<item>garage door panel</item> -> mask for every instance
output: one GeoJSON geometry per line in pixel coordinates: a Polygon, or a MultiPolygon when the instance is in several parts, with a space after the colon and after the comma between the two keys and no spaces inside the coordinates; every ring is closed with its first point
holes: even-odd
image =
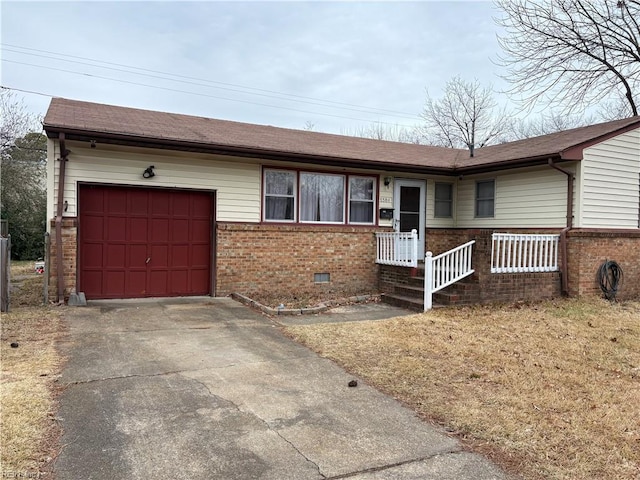
{"type": "Polygon", "coordinates": [[[131,268],[141,268],[146,269],[147,263],[146,261],[148,257],[147,253],[148,251],[148,246],[145,244],[129,244],[128,247],[128,253],[127,266],[131,268]]]}
{"type": "Polygon", "coordinates": [[[126,235],[126,217],[114,217],[110,216],[106,218],[106,225],[105,227],[106,231],[105,240],[108,242],[124,242],[127,240],[126,235]]]}
{"type": "Polygon", "coordinates": [[[104,190],[96,190],[92,188],[85,189],[81,191],[79,197],[80,202],[83,206],[83,211],[87,214],[94,213],[96,212],[100,214],[104,211],[104,190]]]}
{"type": "Polygon", "coordinates": [[[153,218],[151,221],[151,241],[156,242],[165,242],[169,241],[170,222],[170,218],[153,218]]]}
{"type": "Polygon", "coordinates": [[[115,298],[124,296],[125,272],[121,270],[119,271],[115,271],[107,270],[104,274],[104,293],[108,296],[115,298]]]}
{"type": "Polygon", "coordinates": [[[171,249],[171,259],[170,266],[172,269],[179,268],[186,268],[190,265],[189,252],[190,250],[189,245],[173,245],[171,249]]]}
{"type": "Polygon", "coordinates": [[[169,215],[170,211],[170,199],[168,191],[156,191],[158,192],[153,192],[151,202],[150,201],[151,206],[150,211],[151,215],[169,215]]]}
{"type": "Polygon", "coordinates": [[[191,240],[194,242],[205,242],[209,243],[211,234],[211,227],[209,219],[194,219],[191,223],[191,240]]]}
{"type": "Polygon", "coordinates": [[[171,293],[174,294],[183,295],[189,292],[189,282],[188,284],[189,274],[186,269],[184,270],[173,270],[170,278],[171,284],[171,293]]]}
{"type": "Polygon", "coordinates": [[[211,213],[211,203],[210,198],[203,196],[192,196],[192,202],[191,206],[192,208],[191,213],[191,217],[194,218],[200,217],[204,218],[208,218],[211,213]]]}
{"type": "Polygon", "coordinates": [[[209,268],[204,269],[197,270],[199,269],[191,269],[191,283],[194,294],[205,295],[209,293],[207,288],[200,288],[200,290],[192,286],[197,286],[208,285],[209,281],[209,268]]]}
{"type": "Polygon", "coordinates": [[[127,197],[119,192],[109,191],[106,197],[106,211],[110,214],[127,215],[127,197]]]}
{"type": "Polygon", "coordinates": [[[103,264],[103,243],[88,243],[88,242],[81,246],[81,256],[84,260],[84,267],[88,269],[101,268],[103,264]]]}
{"type": "Polygon", "coordinates": [[[104,237],[104,230],[103,225],[104,221],[103,216],[87,215],[81,223],[81,227],[84,231],[86,240],[92,240],[101,241],[104,237]]]}
{"type": "Polygon", "coordinates": [[[204,268],[208,268],[210,261],[210,245],[193,245],[191,249],[191,256],[190,263],[192,267],[204,268]]]}
{"type": "Polygon", "coordinates": [[[168,272],[164,270],[158,271],[151,270],[148,277],[149,279],[149,284],[148,293],[153,296],[161,296],[170,294],[170,291],[168,289],[168,272]]]}
{"type": "Polygon", "coordinates": [[[129,215],[133,215],[147,217],[149,213],[149,193],[143,190],[137,191],[132,189],[128,194],[128,207],[127,211],[129,215]]]}
{"type": "Polygon", "coordinates": [[[172,242],[189,242],[189,219],[173,219],[172,226],[170,234],[172,242]]]}
{"type": "Polygon", "coordinates": [[[102,270],[90,270],[88,269],[83,271],[81,279],[84,285],[83,290],[87,298],[101,298],[103,291],[103,274],[102,270]]]}
{"type": "Polygon", "coordinates": [[[167,268],[169,264],[169,245],[151,245],[149,257],[151,259],[149,263],[151,269],[167,268]]]}
{"type": "Polygon", "coordinates": [[[125,268],[126,250],[126,244],[108,244],[106,248],[106,256],[105,260],[107,265],[112,269],[119,268],[125,268]]]}
{"type": "Polygon", "coordinates": [[[126,297],[132,297],[145,296],[146,292],[146,282],[147,273],[146,269],[137,270],[131,269],[128,274],[125,290],[126,297]]]}
{"type": "Polygon", "coordinates": [[[148,231],[148,218],[143,218],[134,217],[129,219],[129,229],[128,241],[135,242],[147,242],[149,238],[148,231]]]}
{"type": "Polygon", "coordinates": [[[172,216],[177,217],[189,218],[190,214],[190,195],[187,193],[176,193],[172,199],[171,208],[171,212],[172,216]]]}
{"type": "Polygon", "coordinates": [[[79,186],[79,288],[90,298],[122,298],[181,295],[200,295],[210,293],[211,278],[213,199],[213,193],[147,188],[112,186],[79,186]]]}

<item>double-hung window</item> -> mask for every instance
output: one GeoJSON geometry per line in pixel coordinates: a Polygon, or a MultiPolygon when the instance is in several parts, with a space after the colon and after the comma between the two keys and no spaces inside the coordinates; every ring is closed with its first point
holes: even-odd
{"type": "Polygon", "coordinates": [[[375,186],[375,182],[373,178],[369,177],[360,177],[352,176],[349,180],[349,222],[360,224],[373,224],[374,220],[375,198],[374,200],[375,186]]]}
{"type": "Polygon", "coordinates": [[[375,221],[376,181],[375,177],[359,176],[354,175],[269,169],[264,169],[263,194],[263,219],[268,222],[285,222],[374,225],[375,221]]]}
{"type": "Polygon", "coordinates": [[[279,170],[266,170],[264,176],[264,219],[268,221],[277,221],[290,222],[295,221],[296,176],[295,172],[279,170]]]}
{"type": "Polygon", "coordinates": [[[436,182],[435,187],[434,216],[437,218],[451,218],[453,214],[453,185],[450,183],[440,183],[436,182]]]}
{"type": "Polygon", "coordinates": [[[495,203],[495,180],[490,180],[480,181],[476,182],[476,191],[475,214],[476,218],[487,218],[494,217],[495,203]]]}

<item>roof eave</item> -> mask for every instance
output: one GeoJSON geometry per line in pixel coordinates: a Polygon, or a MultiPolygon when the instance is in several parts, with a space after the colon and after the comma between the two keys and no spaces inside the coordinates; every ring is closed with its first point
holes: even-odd
{"type": "Polygon", "coordinates": [[[365,168],[386,171],[406,172],[443,175],[450,175],[454,173],[452,168],[402,163],[392,163],[365,159],[334,157],[251,147],[236,146],[148,137],[106,132],[98,132],[57,126],[45,123],[44,128],[49,138],[58,138],[58,134],[64,132],[67,140],[88,142],[95,141],[101,143],[148,148],[155,148],[204,153],[270,160],[355,168],[365,168]]]}
{"type": "Polygon", "coordinates": [[[563,158],[560,153],[551,153],[547,154],[519,159],[510,159],[502,161],[483,164],[465,167],[456,167],[453,172],[458,175],[466,175],[488,173],[516,168],[521,168],[546,165],[549,159],[552,159],[558,161],[575,161],[580,159],[563,158]]]}

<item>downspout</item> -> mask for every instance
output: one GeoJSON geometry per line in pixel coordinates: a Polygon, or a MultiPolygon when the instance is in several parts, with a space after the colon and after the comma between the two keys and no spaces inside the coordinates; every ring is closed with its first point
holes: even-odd
{"type": "Polygon", "coordinates": [[[548,161],[549,166],[559,171],[567,176],[567,212],[566,227],[561,231],[560,238],[560,248],[562,252],[561,271],[561,289],[564,296],[569,296],[568,273],[568,257],[567,232],[573,228],[573,199],[574,181],[575,177],[573,173],[558,166],[553,161],[550,157],[548,161]]]}
{"type": "Polygon", "coordinates": [[[56,219],[55,220],[56,250],[57,289],[57,302],[64,302],[64,279],[63,262],[62,231],[63,207],[66,164],[70,151],[66,149],[65,135],[62,131],[59,135],[60,153],[60,160],[58,191],[56,219]]]}

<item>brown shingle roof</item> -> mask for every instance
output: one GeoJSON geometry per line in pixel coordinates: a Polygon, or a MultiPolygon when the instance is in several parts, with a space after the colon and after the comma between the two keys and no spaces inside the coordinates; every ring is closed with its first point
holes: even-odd
{"type": "Polygon", "coordinates": [[[575,151],[586,147],[614,134],[636,127],[640,127],[640,117],[632,117],[630,118],[576,128],[536,137],[529,138],[498,145],[488,146],[476,150],[475,158],[458,159],[458,166],[472,167],[482,165],[509,162],[519,159],[550,157],[559,156],[563,159],[570,160],[580,160],[582,156],[582,151],[575,151]]]}
{"type": "Polygon", "coordinates": [[[414,168],[418,171],[441,171],[458,172],[520,164],[526,160],[561,157],[573,148],[640,124],[639,117],[594,125],[524,140],[478,149],[474,158],[469,158],[468,151],[441,147],[408,144],[226,121],[200,117],[106,105],[59,98],[53,98],[44,120],[44,128],[49,136],[55,136],[59,132],[65,132],[68,138],[109,138],[113,141],[134,144],[157,144],[209,151],[243,152],[254,155],[275,158],[289,158],[321,159],[326,162],[355,162],[381,168],[414,168]]]}

